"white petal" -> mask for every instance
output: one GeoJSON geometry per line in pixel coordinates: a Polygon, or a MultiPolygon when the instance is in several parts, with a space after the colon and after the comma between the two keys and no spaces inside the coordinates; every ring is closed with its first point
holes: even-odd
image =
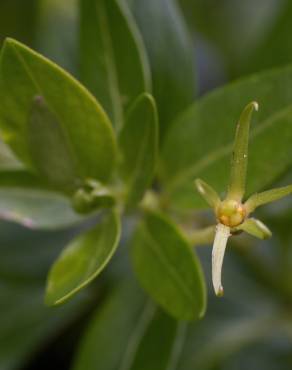
{"type": "Polygon", "coordinates": [[[226,247],[227,241],[230,235],[230,228],[220,223],[216,226],[216,232],[213,246],[212,255],[212,277],[213,285],[215,292],[217,296],[223,296],[223,288],[221,282],[221,274],[224,255],[226,247]]]}

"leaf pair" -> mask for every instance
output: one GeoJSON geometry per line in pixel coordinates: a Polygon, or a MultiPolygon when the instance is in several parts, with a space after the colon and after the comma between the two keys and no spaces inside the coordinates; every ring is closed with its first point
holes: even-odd
{"type": "MultiPolygon", "coordinates": [[[[117,146],[114,133],[106,115],[92,96],[76,81],[52,63],[16,41],[7,40],[1,54],[0,71],[0,92],[3,102],[0,113],[0,123],[5,140],[20,159],[35,175],[27,175],[20,177],[20,172],[0,177],[0,183],[10,185],[14,180],[19,189],[2,189],[5,196],[0,208],[2,218],[11,219],[32,228],[64,226],[82,221],[83,217],[73,212],[67,199],[50,191],[56,190],[72,197],[75,209],[80,213],[87,213],[99,208],[112,208],[115,203],[115,193],[102,183],[110,180],[116,161],[117,146]],[[37,182],[40,189],[36,191],[32,189],[37,182]],[[63,93],[60,98],[57,88],[63,93]]],[[[108,216],[89,233],[82,234],[65,249],[51,271],[48,282],[47,303],[54,304],[61,302],[89,283],[102,269],[116,249],[120,234],[119,217],[111,210],[108,216]],[[103,240],[107,234],[112,236],[112,240],[103,240]],[[64,274],[64,266],[69,269],[64,274]]],[[[120,165],[120,172],[125,181],[127,191],[125,203],[131,207],[140,201],[152,180],[156,161],[158,141],[158,121],[154,99],[148,94],[141,94],[130,109],[118,140],[121,154],[120,165]]]]}

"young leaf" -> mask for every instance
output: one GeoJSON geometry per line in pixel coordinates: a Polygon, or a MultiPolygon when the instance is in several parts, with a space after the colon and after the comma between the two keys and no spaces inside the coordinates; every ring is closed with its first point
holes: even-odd
{"type": "Polygon", "coordinates": [[[160,171],[167,198],[171,201],[173,207],[184,209],[202,207],[203,203],[199,196],[193,193],[193,179],[197,177],[202,178],[216,188],[219,194],[226,189],[226,182],[229,172],[229,163],[233,145],[234,131],[234,123],[238,121],[242,107],[249,101],[256,100],[262,108],[254,117],[255,124],[251,128],[249,150],[249,157],[247,191],[247,195],[268,185],[285,172],[292,163],[292,128],[291,124],[292,114],[292,67],[288,66],[274,71],[264,72],[216,90],[201,99],[186,111],[176,120],[165,141],[162,151],[162,158],[160,171]]]}
{"type": "Polygon", "coordinates": [[[74,159],[74,155],[71,155],[63,130],[55,114],[50,111],[42,96],[36,96],[33,100],[31,112],[29,117],[28,128],[28,145],[30,150],[32,163],[38,175],[50,184],[58,189],[67,191],[73,190],[77,183],[78,178],[76,174],[74,159]]]}
{"type": "Polygon", "coordinates": [[[0,114],[0,126],[3,133],[3,138],[10,146],[19,158],[29,166],[33,168],[28,136],[29,115],[33,98],[38,95],[43,97],[49,109],[57,118],[71,154],[74,158],[77,174],[82,178],[89,177],[104,181],[108,180],[114,167],[116,148],[113,132],[109,120],[100,106],[84,87],[80,84],[67,73],[50,61],[15,40],[7,39],[2,49],[0,63],[0,97],[1,101],[0,114]]]}
{"type": "Polygon", "coordinates": [[[256,208],[260,206],[280,199],[290,194],[292,194],[292,185],[289,185],[284,187],[268,190],[260,193],[256,193],[249,198],[246,202],[245,204],[246,208],[249,213],[254,211],[256,208]]]}
{"type": "Polygon", "coordinates": [[[174,367],[184,342],[185,330],[185,323],[180,324],[156,308],[152,302],[147,301],[139,289],[130,281],[124,281],[110,295],[100,309],[95,313],[81,342],[73,368],[75,370],[96,370],[96,362],[102,370],[118,369],[123,370],[143,370],[154,369],[167,370],[174,367]]]}
{"type": "Polygon", "coordinates": [[[252,218],[248,218],[244,223],[235,228],[236,232],[238,230],[246,231],[245,232],[260,239],[267,239],[271,237],[272,235],[271,231],[259,220],[252,218]]]}
{"type": "Polygon", "coordinates": [[[110,211],[99,224],[86,233],[80,235],[69,244],[63,251],[52,267],[48,277],[47,287],[45,301],[47,305],[55,305],[63,303],[70,298],[96,278],[105,267],[116,250],[120,237],[120,223],[119,216],[115,213],[110,211]]]}
{"type": "Polygon", "coordinates": [[[200,179],[196,179],[198,180],[195,180],[195,185],[197,190],[200,194],[210,206],[211,207],[215,209],[218,205],[220,202],[220,198],[216,191],[209,185],[207,183],[200,179]]]}
{"type": "Polygon", "coordinates": [[[155,301],[159,304],[169,313],[176,318],[185,320],[196,319],[204,315],[206,303],[206,296],[204,280],[199,261],[189,245],[171,222],[160,215],[149,211],[142,222],[138,227],[134,235],[131,252],[135,271],[142,285],[155,301]]]}
{"type": "Polygon", "coordinates": [[[194,100],[195,92],[195,72],[194,49],[183,18],[178,7],[176,0],[134,0],[131,7],[144,38],[150,61],[153,79],[153,93],[156,100],[159,112],[161,140],[163,138],[173,121],[174,117],[186,107],[194,100]]]}
{"type": "Polygon", "coordinates": [[[119,129],[123,126],[125,111],[136,97],[143,92],[150,90],[150,74],[146,55],[141,37],[125,1],[121,0],[80,0],[81,24],[81,71],[82,79],[86,85],[95,95],[101,102],[110,116],[116,128],[119,129]]]}
{"type": "Polygon", "coordinates": [[[244,109],[241,115],[237,126],[232,157],[231,164],[231,172],[229,185],[228,190],[227,198],[236,200],[241,201],[243,196],[245,192],[246,180],[247,167],[248,161],[248,152],[249,134],[251,117],[254,110],[258,110],[258,104],[255,102],[250,102],[244,109]]]}
{"type": "MultiPolygon", "coordinates": [[[[74,212],[68,199],[58,194],[43,190],[34,189],[29,186],[29,184],[25,184],[26,188],[11,187],[11,182],[9,182],[9,188],[5,187],[0,187],[0,219],[12,221],[20,224],[26,227],[34,229],[59,229],[68,227],[80,223],[85,217],[74,212]]],[[[0,175],[0,185],[1,183],[1,173],[0,175]]],[[[9,177],[6,181],[11,180],[9,177]]]]}
{"type": "Polygon", "coordinates": [[[157,155],[158,147],[158,120],[155,102],[151,95],[147,94],[143,94],[135,101],[127,116],[126,122],[119,137],[119,144],[122,158],[121,165],[121,172],[123,176],[128,184],[127,199],[127,204],[131,206],[140,201],[145,191],[150,185],[153,178],[157,155]]]}

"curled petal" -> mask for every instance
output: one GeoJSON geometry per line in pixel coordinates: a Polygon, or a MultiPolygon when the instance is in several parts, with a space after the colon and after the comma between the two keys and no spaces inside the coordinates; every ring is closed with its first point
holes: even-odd
{"type": "Polygon", "coordinates": [[[212,255],[212,280],[214,289],[217,296],[223,296],[223,289],[221,281],[221,274],[224,256],[225,251],[228,239],[230,235],[230,228],[220,223],[216,226],[216,232],[213,246],[212,255]]]}

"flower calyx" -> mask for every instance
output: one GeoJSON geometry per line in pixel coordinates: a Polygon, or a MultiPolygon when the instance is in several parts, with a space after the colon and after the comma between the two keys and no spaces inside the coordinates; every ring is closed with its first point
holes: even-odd
{"type": "Polygon", "coordinates": [[[214,289],[217,296],[223,296],[223,287],[221,283],[221,274],[225,250],[229,237],[243,231],[251,235],[261,239],[266,239],[272,236],[272,232],[260,221],[249,216],[257,207],[277,200],[292,193],[292,185],[270,190],[252,195],[247,201],[243,202],[245,192],[248,156],[248,149],[249,129],[253,111],[258,109],[258,103],[252,102],[244,108],[237,126],[232,156],[231,165],[230,178],[226,198],[221,200],[217,192],[208,184],[200,179],[195,179],[195,187],[200,194],[213,209],[217,220],[213,245],[212,256],[212,280],[214,289]]]}

